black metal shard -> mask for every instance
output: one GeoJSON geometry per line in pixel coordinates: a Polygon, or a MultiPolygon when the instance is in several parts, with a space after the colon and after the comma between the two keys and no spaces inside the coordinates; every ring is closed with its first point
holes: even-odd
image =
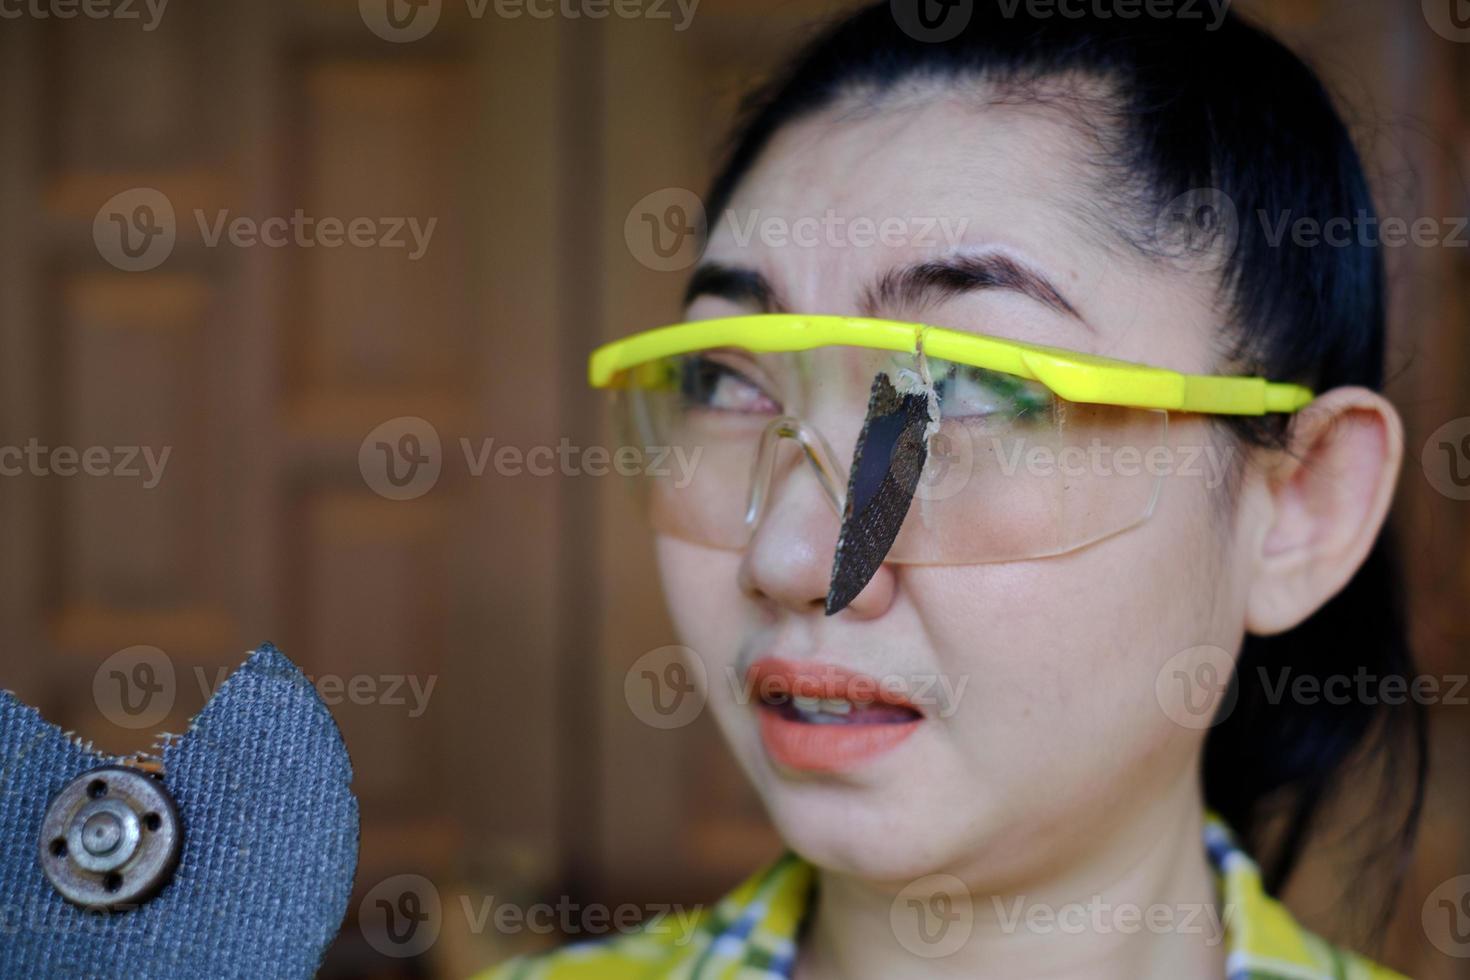
{"type": "Polygon", "coordinates": [[[930,421],[929,393],[922,389],[900,392],[883,372],[875,376],[865,421],[856,445],[843,516],[824,612],[832,616],[848,606],[876,574],[902,527],[927,458],[927,428],[930,421]]]}

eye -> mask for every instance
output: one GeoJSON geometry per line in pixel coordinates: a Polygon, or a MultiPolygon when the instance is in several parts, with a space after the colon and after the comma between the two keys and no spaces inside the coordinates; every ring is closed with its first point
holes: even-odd
{"type": "Polygon", "coordinates": [[[1049,417],[1054,399],[1049,389],[1033,381],[968,365],[931,361],[930,366],[940,404],[940,418],[1002,419],[1038,421],[1049,417]]]}
{"type": "Polygon", "coordinates": [[[755,382],[732,365],[712,355],[689,355],[683,359],[680,371],[680,392],[686,404],[715,410],[744,413],[779,413],[780,405],[755,382]]]}

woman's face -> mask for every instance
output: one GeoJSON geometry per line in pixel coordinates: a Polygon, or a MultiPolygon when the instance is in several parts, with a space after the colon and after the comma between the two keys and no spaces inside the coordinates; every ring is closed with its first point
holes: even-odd
{"type": "MultiPolygon", "coordinates": [[[[1219,469],[1229,449],[1199,418],[1173,415],[1169,441],[1201,450],[1192,472],[1168,476],[1154,514],[1141,525],[1071,553],[1042,559],[952,566],[885,565],[855,602],[837,616],[824,616],[836,520],[814,483],[795,470],[783,478],[748,549],[717,550],[661,534],[657,549],[666,593],[681,639],[704,661],[714,716],[787,843],[829,871],[898,884],[942,868],[999,886],[1073,863],[1090,844],[1161,800],[1193,800],[1203,725],[1178,722],[1183,691],[1178,679],[1218,676],[1220,650],[1236,651],[1243,632],[1246,561],[1255,522],[1229,505],[1219,469]],[[892,725],[834,733],[819,725],[774,734],[773,708],[742,692],[740,681],[780,661],[819,672],[828,665],[904,686],[923,714],[896,734],[892,725]]],[[[770,285],[776,310],[913,320],[1201,373],[1216,371],[1221,325],[1212,278],[1141,257],[1105,231],[1113,205],[1093,190],[1101,177],[1086,161],[1096,150],[1061,113],[1026,105],[977,108],[937,96],[859,113],[830,110],[784,128],[741,184],[726,214],[714,215],[706,261],[757,273],[770,285]],[[1025,287],[1013,275],[895,304],[870,288],[884,273],[919,261],[960,254],[1002,254],[1050,284],[1025,287]],[[769,230],[795,227],[808,218],[802,243],[769,230]],[[866,226],[893,231],[876,241],[866,226]]],[[[691,320],[764,311],[744,301],[705,296],[692,303],[691,320]]],[[[855,428],[832,442],[843,462],[851,458],[855,428]]],[[[1150,228],[1152,215],[1130,219],[1150,228]]]]}

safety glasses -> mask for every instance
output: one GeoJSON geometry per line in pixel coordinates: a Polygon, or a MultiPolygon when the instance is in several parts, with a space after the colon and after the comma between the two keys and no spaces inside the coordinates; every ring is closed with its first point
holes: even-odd
{"type": "Polygon", "coordinates": [[[692,471],[649,478],[649,513],[656,529],[703,545],[743,549],[776,498],[789,499],[805,532],[830,537],[835,552],[852,528],[884,519],[895,525],[868,544],[883,551],[876,560],[913,564],[963,564],[1036,558],[1068,552],[1135,526],[1151,515],[1166,477],[1178,472],[1185,453],[1170,441],[1169,412],[1254,415],[1296,411],[1313,399],[1307,388],[1250,377],[1192,375],[1070,351],[914,323],[834,316],[756,315],[687,323],[646,331],[601,347],[590,357],[590,383],[617,390],[628,436],[693,461],[692,471]],[[795,470],[811,475],[820,493],[801,493],[789,480],[795,470]]]}

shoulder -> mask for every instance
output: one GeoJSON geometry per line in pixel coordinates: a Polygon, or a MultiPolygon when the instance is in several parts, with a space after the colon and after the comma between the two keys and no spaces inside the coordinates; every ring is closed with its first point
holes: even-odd
{"type": "Polygon", "coordinates": [[[1208,813],[1204,834],[1207,855],[1219,879],[1224,931],[1228,942],[1227,971],[1228,980],[1280,980],[1285,977],[1306,980],[1408,980],[1403,976],[1360,955],[1333,945],[1303,927],[1284,904],[1265,890],[1260,870],[1252,858],[1238,846],[1232,831],[1217,814],[1208,813]]]}
{"type": "Polygon", "coordinates": [[[1231,980],[1270,980],[1287,977],[1309,980],[1408,980],[1400,974],[1347,949],[1333,945],[1300,925],[1283,904],[1262,894],[1243,907],[1226,908],[1224,914],[1239,913],[1228,931],[1233,933],[1227,964],[1227,977],[1231,980]]]}

